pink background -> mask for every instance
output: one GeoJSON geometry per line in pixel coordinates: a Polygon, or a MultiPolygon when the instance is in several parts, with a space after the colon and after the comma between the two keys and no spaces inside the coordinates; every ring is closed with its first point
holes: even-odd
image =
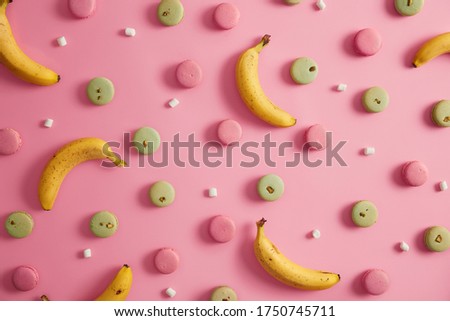
{"type": "MultiPolygon", "coordinates": [[[[233,287],[241,300],[449,300],[449,252],[431,254],[422,243],[423,230],[432,225],[449,226],[450,191],[439,192],[436,185],[442,180],[450,181],[449,130],[434,126],[430,119],[430,109],[439,99],[450,99],[450,57],[442,56],[419,69],[411,68],[412,56],[422,42],[434,35],[448,31],[449,0],[427,0],[421,13],[412,17],[400,17],[393,8],[393,0],[374,1],[328,0],[325,11],[317,11],[314,0],[306,0],[299,6],[287,6],[280,0],[236,0],[242,18],[236,28],[226,31],[216,28],[211,14],[219,1],[184,1],[185,17],[177,27],[163,27],[156,19],[157,0],[99,0],[96,14],[85,20],[78,20],[69,13],[66,0],[31,1],[15,0],[8,9],[8,15],[18,42],[30,56],[61,74],[62,82],[50,87],[34,86],[15,79],[4,67],[0,68],[1,128],[12,127],[22,134],[24,145],[16,155],[0,158],[1,186],[0,218],[3,222],[11,211],[22,210],[29,212],[35,220],[35,231],[26,239],[13,239],[0,228],[0,300],[36,300],[44,293],[54,300],[89,300],[98,296],[124,262],[132,267],[135,276],[129,300],[165,300],[164,290],[170,286],[177,291],[176,300],[207,300],[213,287],[224,284],[233,287]],[[279,163],[275,169],[262,164],[255,168],[240,168],[239,161],[249,159],[236,153],[232,168],[177,167],[172,164],[166,168],[138,167],[136,152],[130,154],[131,167],[126,169],[104,169],[95,161],[79,165],[65,180],[52,212],[42,211],[36,194],[40,174],[47,161],[60,146],[79,137],[94,136],[121,142],[122,134],[148,125],[159,131],[163,141],[170,142],[177,132],[184,139],[193,132],[202,143],[216,139],[215,128],[225,118],[236,119],[243,127],[243,141],[261,142],[269,131],[276,142],[295,141],[295,147],[284,157],[272,157],[279,163]],[[266,274],[253,256],[252,245],[256,230],[254,222],[263,216],[268,219],[266,233],[288,257],[304,266],[338,272],[343,277],[339,284],[326,291],[312,292],[296,290],[279,283],[266,274]],[[273,128],[254,117],[241,102],[234,83],[234,66],[240,52],[256,43],[265,32],[272,35],[271,43],[263,51],[260,61],[260,77],[263,88],[274,102],[297,117],[298,125],[287,129],[273,128]],[[333,132],[334,141],[347,140],[341,154],[349,167],[331,166],[286,168],[283,164],[299,151],[305,127],[319,122],[333,132]],[[357,57],[351,49],[352,36],[359,30],[368,27],[377,28],[384,40],[383,49],[373,57],[357,57]],[[116,96],[108,106],[92,106],[84,95],[87,82],[95,76],[106,76],[115,83],[116,96]],[[319,74],[314,83],[304,86],[294,85],[289,75],[289,67],[294,58],[308,55],[318,62],[319,74]],[[365,294],[360,285],[360,276],[367,268],[383,268],[392,279],[391,289],[377,297],[365,294]],[[387,88],[391,98],[389,107],[380,114],[368,114],[361,109],[360,96],[363,90],[375,84],[387,88]],[[96,238],[89,231],[89,218],[98,210],[108,210],[119,216],[119,231],[109,239],[96,238]],[[208,219],[217,214],[230,215],[236,222],[237,234],[231,242],[223,244],[213,242],[207,232],[208,219]],[[202,84],[194,89],[181,89],[174,76],[175,66],[185,59],[193,59],[203,67],[204,77],[202,84]],[[379,210],[379,222],[367,229],[353,227],[349,216],[352,204],[361,199],[373,200],[379,210]],[[271,203],[258,199],[255,186],[258,178],[271,172],[281,175],[286,187],[283,198],[271,203]],[[415,159],[423,161],[429,167],[430,177],[426,185],[416,188],[404,186],[398,175],[402,163],[415,159]],[[155,208],[145,195],[151,183],[162,179],[170,181],[177,190],[176,202],[167,208],[155,208]],[[37,287],[28,293],[15,290],[11,282],[12,269],[23,264],[35,266],[42,277],[37,287]],[[179,269],[171,275],[160,275],[152,265],[153,254],[161,247],[174,247],[182,259],[179,269]],[[210,200],[204,192],[211,186],[218,187],[219,197],[210,200]],[[138,34],[133,39],[123,36],[124,27],[134,27],[138,34]],[[373,145],[377,153],[370,157],[362,156],[361,149],[373,145]],[[402,239],[410,244],[411,250],[405,254],[397,246],[402,239]],[[56,38],[63,35],[68,40],[67,47],[57,47],[56,38]],[[84,248],[92,248],[93,257],[85,260],[81,254],[84,248]],[[335,89],[338,83],[348,83],[348,91],[338,93],[335,89]],[[173,110],[167,103],[174,96],[182,103],[173,110]],[[318,240],[308,237],[315,227],[323,233],[318,240]],[[55,119],[53,129],[43,128],[45,118],[55,119]]],[[[311,156],[324,159],[325,152],[316,152],[311,156]]]]}

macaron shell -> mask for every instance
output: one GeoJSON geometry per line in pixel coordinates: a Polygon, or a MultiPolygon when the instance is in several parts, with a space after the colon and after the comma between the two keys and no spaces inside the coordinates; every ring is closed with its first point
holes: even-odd
{"type": "Polygon", "coordinates": [[[224,29],[231,29],[235,27],[238,23],[240,18],[240,12],[238,8],[234,4],[230,3],[220,3],[216,8],[214,12],[214,19],[218,26],[224,29]]]}
{"type": "Polygon", "coordinates": [[[36,269],[30,266],[24,266],[20,266],[15,269],[13,273],[12,279],[13,283],[17,290],[24,291],[29,291],[33,289],[37,286],[39,279],[39,275],[36,269]]]}
{"type": "Polygon", "coordinates": [[[370,28],[366,28],[358,31],[354,38],[354,48],[357,53],[364,56],[370,56],[374,55],[381,49],[382,45],[382,39],[380,35],[377,30],[370,28]]]}
{"type": "Polygon", "coordinates": [[[104,77],[98,77],[91,79],[87,87],[87,95],[89,99],[93,104],[101,106],[110,103],[114,97],[115,93],[115,89],[114,85],[111,80],[104,77]]]}
{"type": "Polygon", "coordinates": [[[228,242],[232,240],[234,236],[236,231],[236,227],[234,221],[230,217],[222,215],[218,215],[211,219],[209,226],[209,233],[212,238],[216,241],[222,243],[228,242]]]}
{"type": "Polygon", "coordinates": [[[147,155],[148,154],[152,154],[160,148],[161,139],[159,133],[154,129],[150,127],[142,127],[137,130],[134,134],[133,139],[133,144],[141,154],[147,155]]]}
{"type": "Polygon", "coordinates": [[[442,100],[435,104],[435,105],[432,110],[432,119],[435,124],[441,127],[450,127],[450,100],[442,100]]]}
{"type": "Polygon", "coordinates": [[[424,3],[424,0],[413,0],[415,1],[409,0],[395,0],[395,7],[398,13],[404,16],[411,16],[415,15],[421,11],[423,7],[424,3]]]}
{"type": "Polygon", "coordinates": [[[352,220],[355,225],[361,227],[369,227],[376,223],[378,218],[378,211],[375,205],[371,202],[366,200],[362,200],[355,203],[352,209],[352,220]]]}
{"type": "Polygon", "coordinates": [[[242,128],[240,124],[236,121],[231,119],[228,119],[221,122],[218,127],[217,132],[219,140],[225,145],[228,145],[237,142],[241,139],[242,135],[242,128]]]}
{"type": "Polygon", "coordinates": [[[153,184],[150,188],[148,194],[151,201],[154,205],[160,207],[164,207],[168,206],[174,202],[176,193],[173,185],[166,181],[162,180],[153,184]]]}
{"type": "Polygon", "coordinates": [[[450,248],[450,232],[445,227],[441,226],[434,226],[427,229],[424,234],[424,240],[425,244],[430,251],[440,252],[444,252],[450,248]]]}
{"type": "Polygon", "coordinates": [[[202,70],[199,64],[192,60],[185,60],[177,66],[176,73],[176,77],[179,83],[183,86],[187,88],[191,88],[195,87],[201,83],[203,76],[202,70]]]}
{"type": "Polygon", "coordinates": [[[174,26],[180,23],[184,16],[184,8],[180,0],[161,0],[158,6],[157,11],[158,18],[161,23],[166,26],[174,26]]]}
{"type": "Polygon", "coordinates": [[[269,174],[260,178],[257,185],[257,191],[259,195],[263,200],[270,201],[274,201],[278,199],[283,195],[284,191],[284,183],[282,179],[277,175],[273,174],[269,174]]]}
{"type": "Polygon", "coordinates": [[[389,95],[387,91],[383,88],[378,86],[374,86],[366,90],[363,94],[362,99],[362,103],[367,112],[377,113],[383,111],[389,104],[389,95]]]}
{"type": "Polygon", "coordinates": [[[370,269],[363,274],[362,281],[363,286],[368,293],[374,295],[380,295],[386,292],[390,286],[390,279],[388,275],[384,270],[378,269],[370,269]]]}
{"type": "Polygon", "coordinates": [[[290,74],[293,81],[298,84],[308,84],[313,82],[316,78],[318,74],[318,66],[316,62],[312,58],[306,57],[300,57],[293,61],[290,68],[290,74]]]}
{"type": "Polygon", "coordinates": [[[420,186],[426,183],[429,175],[427,167],[422,162],[418,161],[412,161],[404,164],[402,170],[402,177],[405,183],[411,186],[420,186]]]}
{"type": "Polygon", "coordinates": [[[98,237],[105,238],[109,237],[116,233],[118,226],[118,220],[116,216],[112,213],[107,211],[101,211],[94,214],[91,219],[90,224],[90,229],[93,234],[98,237]]]}
{"type": "Polygon", "coordinates": [[[32,216],[25,212],[18,211],[10,214],[5,222],[5,227],[9,235],[15,238],[22,238],[26,237],[30,235],[32,231],[34,226],[34,222],[32,216]]]}
{"type": "Polygon", "coordinates": [[[87,18],[92,15],[95,11],[96,7],[96,0],[69,0],[68,5],[69,5],[69,9],[74,16],[78,18],[87,18]]]}
{"type": "Polygon", "coordinates": [[[317,150],[322,150],[326,148],[326,130],[323,125],[320,124],[316,124],[310,127],[309,127],[305,133],[305,141],[308,145],[309,148],[317,150]]]}
{"type": "Polygon", "coordinates": [[[174,249],[170,248],[161,248],[157,253],[154,258],[154,262],[156,269],[160,272],[164,274],[169,274],[175,272],[178,268],[180,259],[178,254],[174,249]]]}
{"type": "Polygon", "coordinates": [[[215,288],[212,292],[210,297],[210,301],[237,301],[238,299],[236,292],[230,287],[226,286],[220,286],[215,288]]]}
{"type": "Polygon", "coordinates": [[[11,155],[15,153],[21,148],[22,144],[22,140],[20,134],[15,130],[11,128],[2,128],[4,129],[0,129],[0,155],[11,155]]]}

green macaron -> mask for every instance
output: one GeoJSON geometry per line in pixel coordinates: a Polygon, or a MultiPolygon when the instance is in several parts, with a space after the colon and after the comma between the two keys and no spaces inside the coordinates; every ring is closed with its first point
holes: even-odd
{"type": "Polygon", "coordinates": [[[26,237],[30,235],[34,227],[34,223],[33,219],[31,215],[23,211],[15,211],[8,216],[5,222],[5,228],[9,235],[15,238],[22,238],[26,237]]]}
{"type": "Polygon", "coordinates": [[[114,85],[111,80],[104,77],[97,77],[90,80],[87,87],[87,94],[88,98],[93,104],[98,105],[105,105],[112,101],[114,97],[115,92],[114,85]]]}
{"type": "Polygon", "coordinates": [[[290,68],[290,73],[291,77],[295,83],[300,84],[308,84],[314,81],[318,74],[318,67],[316,62],[312,58],[306,57],[300,57],[293,61],[290,68]]]}
{"type": "Polygon", "coordinates": [[[184,16],[184,9],[183,5],[180,0],[161,0],[158,6],[157,11],[158,18],[161,23],[166,26],[174,26],[180,23],[184,16]]]}
{"type": "Polygon", "coordinates": [[[210,301],[237,301],[238,299],[236,292],[230,287],[226,286],[220,286],[215,288],[212,292],[210,297],[210,301]]]}
{"type": "Polygon", "coordinates": [[[389,102],[389,96],[386,90],[380,87],[376,86],[368,89],[363,93],[362,99],[362,103],[367,112],[377,113],[382,111],[388,106],[389,102]]]}
{"type": "Polygon", "coordinates": [[[395,0],[395,7],[398,13],[404,16],[411,16],[415,15],[421,11],[424,4],[424,0],[395,0]]]}
{"type": "Polygon", "coordinates": [[[442,100],[435,104],[435,105],[432,110],[432,119],[436,125],[440,126],[441,127],[450,127],[450,100],[442,100]]]}
{"type": "Polygon", "coordinates": [[[269,174],[260,178],[257,184],[257,191],[259,195],[263,200],[270,201],[274,201],[278,199],[283,195],[284,191],[284,183],[282,179],[277,175],[273,174],[269,174]]]}
{"type": "Polygon", "coordinates": [[[424,234],[424,242],[426,246],[430,251],[441,252],[446,251],[450,246],[450,232],[445,227],[441,226],[432,226],[427,229],[424,234]]]}
{"type": "Polygon", "coordinates": [[[162,180],[152,184],[148,192],[149,199],[155,206],[160,207],[164,207],[168,206],[174,202],[175,198],[175,190],[173,185],[166,181],[162,180]]]}
{"type": "Polygon", "coordinates": [[[133,144],[141,154],[151,154],[155,152],[160,146],[161,141],[159,133],[155,129],[148,127],[142,127],[137,130],[134,134],[133,139],[133,144]]]}
{"type": "Polygon", "coordinates": [[[116,216],[112,213],[108,211],[101,211],[94,214],[91,219],[90,224],[90,229],[93,234],[98,237],[105,238],[109,237],[116,233],[118,226],[118,220],[116,216]]]}
{"type": "Polygon", "coordinates": [[[354,204],[352,211],[352,220],[355,225],[361,227],[369,227],[376,223],[378,216],[378,211],[375,205],[371,202],[367,200],[361,200],[354,204]]]}

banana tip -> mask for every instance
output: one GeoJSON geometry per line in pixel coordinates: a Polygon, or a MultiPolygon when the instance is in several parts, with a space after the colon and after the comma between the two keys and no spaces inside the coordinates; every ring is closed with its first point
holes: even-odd
{"type": "Polygon", "coordinates": [[[260,227],[264,226],[264,224],[268,221],[264,218],[261,218],[260,220],[256,222],[257,226],[260,227]]]}
{"type": "Polygon", "coordinates": [[[58,83],[61,79],[61,76],[59,74],[57,77],[57,81],[58,83]]]}

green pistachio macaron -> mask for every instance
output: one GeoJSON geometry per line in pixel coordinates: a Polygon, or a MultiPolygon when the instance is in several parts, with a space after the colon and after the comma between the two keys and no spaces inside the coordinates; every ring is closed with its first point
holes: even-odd
{"type": "Polygon", "coordinates": [[[314,81],[318,74],[318,67],[316,62],[312,58],[306,57],[300,57],[295,60],[291,65],[290,69],[290,73],[291,77],[295,83],[300,84],[308,84],[314,81]]]}
{"type": "Polygon", "coordinates": [[[148,127],[142,127],[137,130],[134,134],[133,139],[133,144],[141,154],[151,154],[155,152],[160,146],[161,141],[159,133],[155,129],[148,127]]]}
{"type": "Polygon", "coordinates": [[[164,207],[168,206],[174,202],[175,198],[175,190],[173,186],[167,181],[162,180],[153,184],[150,188],[148,192],[149,197],[152,203],[156,206],[160,207],[164,207]]]}
{"type": "Polygon", "coordinates": [[[158,18],[161,23],[166,26],[174,26],[180,23],[184,16],[184,8],[180,0],[161,0],[158,6],[157,11],[158,18]]]}
{"type": "Polygon", "coordinates": [[[376,223],[378,216],[378,211],[376,207],[372,202],[365,200],[361,200],[354,204],[352,211],[352,220],[355,225],[361,227],[369,227],[376,223]]]}
{"type": "Polygon", "coordinates": [[[260,178],[257,184],[257,191],[259,195],[263,200],[270,201],[274,201],[278,199],[283,195],[284,191],[284,183],[282,179],[277,175],[273,174],[269,174],[260,178]]]}
{"type": "Polygon", "coordinates": [[[440,126],[441,127],[450,127],[450,100],[442,100],[435,104],[435,105],[432,110],[432,119],[436,125],[440,126]]]}
{"type": "Polygon", "coordinates": [[[5,222],[5,228],[9,235],[15,238],[22,238],[26,237],[30,235],[34,227],[34,223],[33,219],[31,215],[23,211],[15,211],[8,216],[5,222]]]}
{"type": "Polygon", "coordinates": [[[98,105],[105,105],[112,101],[114,97],[115,92],[114,85],[111,80],[104,77],[96,77],[91,80],[88,84],[87,89],[87,94],[88,98],[93,104],[98,105]]]}
{"type": "Polygon", "coordinates": [[[398,13],[403,16],[411,16],[415,15],[421,11],[424,4],[424,0],[395,0],[395,7],[398,13]]]}
{"type": "Polygon", "coordinates": [[[112,213],[108,211],[101,211],[94,214],[91,219],[90,224],[90,229],[93,234],[98,237],[105,238],[109,237],[116,233],[118,226],[118,220],[116,216],[112,213]]]}
{"type": "Polygon", "coordinates": [[[226,286],[220,286],[215,288],[212,292],[210,297],[210,301],[237,301],[238,299],[236,292],[230,287],[226,286]]]}
{"type": "Polygon", "coordinates": [[[389,96],[386,90],[380,87],[376,86],[368,89],[363,93],[362,99],[362,103],[367,112],[377,113],[382,111],[388,106],[389,102],[389,96]]]}
{"type": "Polygon", "coordinates": [[[424,242],[426,246],[430,251],[441,252],[446,251],[450,246],[450,232],[445,227],[441,226],[432,226],[427,229],[424,234],[424,242]]]}

